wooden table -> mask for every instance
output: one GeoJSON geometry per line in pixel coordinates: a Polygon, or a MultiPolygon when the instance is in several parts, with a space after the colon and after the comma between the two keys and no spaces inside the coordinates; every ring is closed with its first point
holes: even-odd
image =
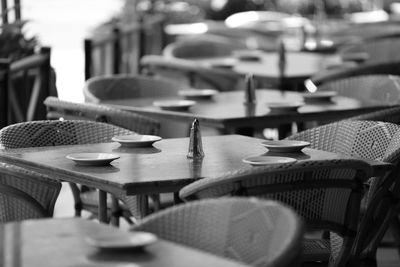
{"type": "Polygon", "coordinates": [[[148,246],[142,250],[129,250],[102,251],[88,244],[84,238],[100,234],[114,237],[126,235],[124,231],[83,219],[74,218],[72,219],[60,219],[30,220],[0,225],[0,266],[7,267],[39,266],[43,267],[84,266],[150,266],[176,266],[227,266],[238,267],[247,265],[224,258],[213,255],[209,253],[164,240],[159,240],[155,243],[148,246]]]}
{"type": "MultiPolygon", "coordinates": [[[[265,154],[268,150],[259,144],[264,140],[238,135],[230,135],[226,136],[217,136],[203,137],[203,148],[206,156],[201,160],[189,160],[186,156],[188,150],[189,138],[165,139],[155,143],[153,147],[145,148],[122,148],[119,143],[109,143],[48,147],[16,149],[0,150],[0,161],[14,164],[45,173],[55,178],[99,189],[99,220],[105,222],[107,217],[106,192],[119,196],[144,194],[143,195],[173,192],[177,192],[184,186],[199,179],[206,177],[216,177],[230,171],[250,169],[254,167],[242,162],[243,158],[265,154]],[[73,153],[82,153],[84,152],[100,152],[117,154],[121,157],[107,166],[79,166],[64,156],[73,153]]],[[[346,158],[350,157],[333,153],[306,148],[299,154],[284,154],[299,160],[321,160],[346,158]]],[[[369,161],[376,171],[378,177],[392,165],[374,161],[369,161]]]]}
{"type": "MultiPolygon", "coordinates": [[[[304,101],[300,92],[281,92],[277,90],[265,89],[257,89],[256,92],[257,105],[244,105],[244,91],[225,92],[221,92],[213,97],[211,100],[199,100],[196,104],[185,111],[169,111],[161,109],[152,105],[155,100],[168,100],[164,98],[116,99],[102,102],[125,110],[137,112],[158,119],[162,119],[189,124],[197,117],[202,125],[213,127],[217,129],[222,133],[236,133],[238,129],[247,127],[255,129],[274,128],[280,125],[286,125],[295,122],[304,122],[308,121],[329,122],[342,119],[391,106],[373,99],[368,102],[364,102],[356,99],[340,96],[336,96],[330,101],[315,103],[307,103],[299,108],[297,112],[273,112],[268,108],[267,103],[274,102],[287,102],[291,103],[304,101]]],[[[179,99],[179,96],[168,98],[169,99],[179,99]]]]}

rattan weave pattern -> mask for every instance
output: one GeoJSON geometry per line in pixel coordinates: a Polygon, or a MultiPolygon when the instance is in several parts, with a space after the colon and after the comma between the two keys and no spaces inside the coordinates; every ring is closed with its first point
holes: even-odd
{"type": "Polygon", "coordinates": [[[297,216],[291,210],[276,202],[270,201],[261,201],[254,198],[220,198],[216,199],[198,201],[176,206],[151,215],[143,219],[133,230],[141,230],[153,232],[162,238],[206,251],[215,254],[243,262],[255,266],[294,266],[298,256],[302,235],[301,224],[297,216]]]}
{"type": "Polygon", "coordinates": [[[397,107],[388,108],[383,110],[375,111],[377,112],[372,112],[349,118],[347,119],[350,120],[365,120],[380,121],[393,123],[398,124],[400,123],[400,106],[395,106],[397,107]]]}
{"type": "MultiPolygon", "coordinates": [[[[99,122],[80,120],[65,120],[63,121],[51,120],[45,121],[35,121],[19,123],[5,127],[0,130],[0,142],[6,149],[11,148],[23,148],[49,146],[86,144],[95,143],[110,142],[112,137],[116,135],[123,135],[132,134],[133,132],[113,125],[99,122]]],[[[140,218],[144,215],[140,197],[132,196],[123,196],[123,201],[129,204],[129,208],[133,216],[140,218]]]]}
{"type": "Polygon", "coordinates": [[[400,104],[400,77],[395,75],[361,75],[359,76],[349,77],[327,82],[318,86],[318,91],[333,91],[338,92],[338,95],[354,98],[365,102],[379,104],[400,104]]]}
{"type": "MultiPolygon", "coordinates": [[[[346,236],[351,231],[355,232],[358,219],[359,207],[361,199],[362,184],[371,174],[369,166],[362,161],[354,160],[331,160],[329,161],[310,161],[264,167],[243,171],[235,171],[219,177],[206,178],[188,185],[180,191],[180,197],[187,200],[236,195],[248,195],[264,198],[278,200],[292,207],[300,215],[304,218],[308,226],[333,231],[346,238],[345,242],[353,243],[354,237],[346,236]],[[353,216],[348,216],[349,212],[353,216]]],[[[346,260],[346,254],[343,254],[343,258],[337,260],[340,263],[346,260]]],[[[338,256],[331,254],[334,259],[338,256]]]]}
{"type": "Polygon", "coordinates": [[[154,119],[130,112],[115,108],[103,105],[90,103],[77,103],[60,100],[56,97],[47,97],[44,103],[47,107],[48,111],[47,116],[48,119],[58,119],[62,118],[68,120],[90,120],[108,123],[114,125],[136,132],[140,134],[157,135],[159,134],[160,127],[160,123],[154,119]]]}
{"type": "MultiPolygon", "coordinates": [[[[356,156],[367,159],[378,160],[395,164],[398,164],[400,159],[400,126],[395,124],[376,121],[368,121],[346,120],[310,129],[293,135],[287,138],[290,140],[301,140],[310,142],[312,148],[344,154],[351,156],[356,156]]],[[[385,180],[372,177],[369,181],[369,189],[366,193],[364,202],[366,206],[364,207],[366,210],[372,201],[376,201],[379,199],[373,199],[373,197],[385,180]]],[[[338,248],[334,246],[339,244],[337,236],[331,235],[333,241],[331,247],[333,252],[338,251],[338,248]]],[[[361,244],[362,247],[367,244],[361,244]]],[[[370,227],[374,227],[372,224],[370,227]]]]}
{"type": "Polygon", "coordinates": [[[99,103],[103,100],[145,97],[160,96],[158,97],[167,96],[176,96],[179,90],[183,89],[181,84],[174,82],[173,80],[149,77],[141,75],[130,75],[123,74],[119,75],[93,77],[86,81],[83,91],[86,102],[99,103]]]}
{"type": "Polygon", "coordinates": [[[53,209],[61,188],[61,183],[44,175],[21,168],[10,164],[0,163],[0,185],[5,185],[10,187],[19,191],[24,196],[17,195],[10,192],[0,194],[0,222],[3,223],[11,221],[22,220],[34,218],[49,217],[53,216],[53,209]],[[39,206],[39,210],[36,206],[35,205],[39,206]]]}

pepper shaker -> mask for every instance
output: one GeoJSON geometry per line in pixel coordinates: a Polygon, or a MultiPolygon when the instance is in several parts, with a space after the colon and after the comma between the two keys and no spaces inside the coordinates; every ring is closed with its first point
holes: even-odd
{"type": "Polygon", "coordinates": [[[200,131],[199,122],[197,118],[195,118],[192,124],[190,131],[190,136],[189,147],[188,151],[187,158],[194,159],[200,159],[204,157],[204,151],[203,151],[201,135],[200,131]]]}
{"type": "Polygon", "coordinates": [[[245,87],[246,85],[245,92],[245,104],[255,104],[256,102],[256,100],[255,87],[253,74],[247,74],[245,78],[245,87]]]}

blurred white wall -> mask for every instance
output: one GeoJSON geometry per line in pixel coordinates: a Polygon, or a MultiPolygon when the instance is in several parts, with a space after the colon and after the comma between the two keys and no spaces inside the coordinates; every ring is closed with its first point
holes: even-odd
{"type": "Polygon", "coordinates": [[[55,69],[57,74],[57,82],[58,94],[61,99],[79,102],[83,101],[82,89],[84,82],[84,57],[83,42],[84,38],[91,29],[113,17],[120,12],[125,0],[21,0],[22,4],[22,18],[30,21],[25,27],[27,34],[37,36],[42,44],[52,48],[52,65],[55,69]]]}

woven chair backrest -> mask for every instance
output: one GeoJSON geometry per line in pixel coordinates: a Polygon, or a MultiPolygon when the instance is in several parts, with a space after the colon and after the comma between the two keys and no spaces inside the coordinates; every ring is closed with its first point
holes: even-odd
{"type": "Polygon", "coordinates": [[[89,103],[75,103],[61,100],[55,97],[48,97],[44,102],[47,108],[47,119],[83,120],[89,120],[107,123],[127,129],[136,132],[140,134],[157,135],[159,134],[160,127],[160,123],[154,119],[130,112],[115,108],[99,104],[89,103]]]}
{"type": "Polygon", "coordinates": [[[363,120],[378,121],[387,122],[391,123],[398,124],[400,123],[400,109],[399,105],[394,107],[385,109],[356,116],[347,119],[350,120],[363,120]]]}
{"type": "Polygon", "coordinates": [[[46,176],[17,166],[4,163],[0,163],[0,222],[3,223],[13,221],[29,219],[35,218],[50,217],[53,215],[54,206],[61,188],[61,182],[51,179],[46,176]]]}
{"type": "Polygon", "coordinates": [[[177,96],[179,90],[183,89],[181,84],[172,81],[168,79],[154,78],[141,75],[113,75],[111,76],[104,76],[91,78],[86,81],[83,91],[84,91],[85,102],[91,102],[98,103],[104,100],[150,97],[177,96]]]}
{"type": "MultiPolygon", "coordinates": [[[[329,230],[343,237],[347,247],[348,243],[353,244],[358,222],[363,183],[371,175],[370,168],[366,163],[359,160],[326,160],[324,161],[307,161],[290,164],[283,164],[236,172],[231,172],[219,177],[206,178],[188,185],[180,190],[180,197],[187,200],[239,195],[244,196],[254,196],[261,198],[278,200],[292,207],[305,221],[309,229],[329,230]]],[[[344,255],[341,244],[332,248],[332,262],[335,262],[339,255],[344,255]]],[[[345,260],[345,257],[339,259],[345,260]]]]}
{"type": "Polygon", "coordinates": [[[0,144],[6,148],[16,148],[37,147],[63,145],[70,145],[96,143],[110,142],[112,137],[116,135],[125,135],[132,134],[133,132],[119,127],[104,123],[88,121],[77,121],[71,120],[59,121],[52,120],[48,121],[34,121],[15,124],[8,126],[0,130],[0,144]]]}
{"type": "Polygon", "coordinates": [[[400,76],[390,75],[363,75],[339,79],[324,83],[318,86],[318,91],[334,91],[338,93],[338,95],[354,98],[361,101],[373,104],[380,104],[391,105],[400,104],[400,76]]]}
{"type": "Polygon", "coordinates": [[[140,230],[153,232],[162,238],[212,253],[221,256],[229,258],[255,266],[294,266],[300,252],[302,235],[302,226],[300,220],[292,210],[274,201],[263,201],[252,198],[221,198],[217,199],[197,201],[176,206],[151,215],[142,220],[133,230],[140,230]]]}

